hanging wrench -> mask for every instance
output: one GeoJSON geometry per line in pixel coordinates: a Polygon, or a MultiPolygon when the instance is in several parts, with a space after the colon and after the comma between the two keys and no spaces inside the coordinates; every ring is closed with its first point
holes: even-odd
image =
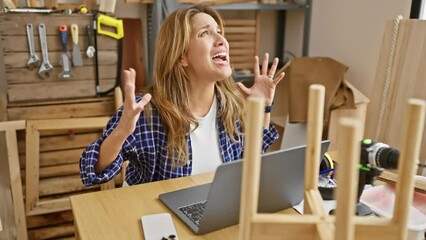
{"type": "Polygon", "coordinates": [[[43,61],[40,67],[39,71],[39,75],[43,78],[47,75],[53,70],[53,66],[50,63],[48,57],[48,51],[47,44],[46,31],[44,23],[40,23],[38,26],[39,31],[40,41],[42,53],[43,61]]]}
{"type": "Polygon", "coordinates": [[[59,28],[59,33],[62,46],[62,50],[60,63],[63,67],[63,71],[57,76],[60,78],[72,78],[73,76],[71,72],[71,66],[70,55],[68,51],[67,45],[68,39],[68,29],[66,25],[60,25],[59,28]]]}
{"type": "Polygon", "coordinates": [[[31,68],[38,65],[39,59],[35,52],[34,40],[33,29],[33,25],[31,24],[27,24],[26,27],[28,42],[30,52],[30,56],[28,62],[27,61],[27,66],[29,66],[31,68]]]}

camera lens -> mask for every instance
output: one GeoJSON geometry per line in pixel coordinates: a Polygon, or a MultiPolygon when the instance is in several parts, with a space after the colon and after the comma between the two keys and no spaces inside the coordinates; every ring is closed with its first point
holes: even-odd
{"type": "Polygon", "coordinates": [[[399,151],[397,149],[388,147],[381,147],[377,152],[376,159],[376,163],[379,167],[387,169],[397,169],[399,155],[399,151]]]}

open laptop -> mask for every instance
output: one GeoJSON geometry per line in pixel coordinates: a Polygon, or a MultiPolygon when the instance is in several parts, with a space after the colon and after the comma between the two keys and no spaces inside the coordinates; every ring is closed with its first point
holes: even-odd
{"type": "MultiPolygon", "coordinates": [[[[159,196],[160,200],[184,222],[197,234],[203,234],[233,225],[239,222],[240,199],[242,170],[242,160],[221,164],[217,169],[212,183],[205,184],[179,190],[162,194],[159,196]]],[[[306,145],[301,146],[269,153],[262,155],[261,160],[261,171],[258,206],[259,212],[267,213],[276,212],[298,204],[303,200],[304,182],[304,170],[306,145]]],[[[329,144],[328,140],[321,143],[321,157],[327,151],[329,144]]]]}

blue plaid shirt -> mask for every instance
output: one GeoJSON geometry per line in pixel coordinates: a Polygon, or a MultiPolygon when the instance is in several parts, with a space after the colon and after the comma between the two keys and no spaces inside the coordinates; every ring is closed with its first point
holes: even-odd
{"type": "MultiPolygon", "coordinates": [[[[121,171],[122,164],[124,160],[129,160],[130,162],[126,170],[126,182],[131,185],[187,176],[191,175],[192,167],[192,152],[190,135],[187,133],[187,144],[189,148],[189,159],[186,165],[182,167],[172,167],[172,162],[168,155],[167,144],[167,137],[163,123],[156,108],[152,104],[152,108],[149,121],[145,118],[145,114],[141,114],[133,134],[128,137],[122,147],[117,157],[100,175],[95,174],[94,165],[98,161],[100,146],[105,139],[113,130],[118,125],[122,112],[122,106],[113,116],[108,123],[106,129],[100,138],[88,146],[82,154],[80,161],[80,174],[82,181],[85,186],[89,186],[106,182],[110,180],[121,171]]],[[[243,136],[235,135],[237,141],[233,142],[227,133],[222,122],[218,120],[219,145],[223,163],[237,160],[243,158],[243,152],[244,140],[243,136]]],[[[263,142],[262,153],[264,153],[274,141],[278,139],[278,133],[274,126],[270,124],[269,129],[263,129],[263,142]]],[[[241,123],[237,122],[237,126],[240,131],[241,123]]],[[[140,101],[141,97],[137,97],[136,101],[140,101]]]]}

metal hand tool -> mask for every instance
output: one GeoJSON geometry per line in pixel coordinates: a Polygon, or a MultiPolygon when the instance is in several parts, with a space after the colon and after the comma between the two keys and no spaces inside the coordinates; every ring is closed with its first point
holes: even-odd
{"type": "Polygon", "coordinates": [[[39,74],[42,78],[46,77],[47,74],[49,74],[49,72],[53,70],[53,66],[50,63],[48,57],[48,49],[47,44],[46,31],[44,23],[40,23],[38,26],[40,41],[42,53],[43,60],[39,70],[39,74]]]}
{"type": "Polygon", "coordinates": [[[60,25],[59,28],[59,33],[62,46],[62,50],[60,63],[63,67],[63,71],[57,76],[60,78],[70,78],[73,76],[71,72],[71,67],[70,56],[67,47],[67,42],[68,38],[67,33],[68,35],[68,30],[66,25],[60,25]]]}
{"type": "Polygon", "coordinates": [[[7,7],[2,10],[6,13],[35,13],[46,14],[51,13],[60,12],[60,9],[52,10],[54,9],[47,9],[29,8],[9,8],[7,7]]]}
{"type": "Polygon", "coordinates": [[[98,59],[98,55],[99,51],[95,51],[95,67],[96,65],[95,71],[96,91],[97,95],[102,96],[106,95],[113,91],[116,87],[120,86],[121,79],[122,57],[122,40],[124,36],[124,32],[123,21],[118,19],[113,18],[105,15],[99,14],[95,14],[93,20],[93,31],[95,35],[94,42],[96,48],[98,48],[97,42],[97,38],[98,34],[105,35],[114,38],[118,40],[118,52],[117,73],[116,80],[114,86],[101,92],[100,85],[99,68],[98,59]],[[104,25],[117,30],[114,32],[110,32],[105,30],[100,27],[104,25]]]}
{"type": "Polygon", "coordinates": [[[89,46],[88,47],[86,51],[86,55],[90,58],[94,57],[96,50],[93,44],[93,28],[91,24],[90,24],[86,26],[88,37],[89,46]]]}
{"type": "Polygon", "coordinates": [[[39,61],[39,59],[35,52],[33,28],[33,25],[30,23],[26,25],[26,29],[28,42],[30,53],[29,59],[27,63],[27,67],[28,66],[31,68],[38,65],[39,61]]]}
{"type": "Polygon", "coordinates": [[[83,62],[82,57],[79,46],[78,45],[79,32],[78,28],[79,29],[77,24],[71,24],[71,31],[73,46],[73,55],[72,53],[73,58],[73,62],[74,66],[83,66],[83,62]]]}

